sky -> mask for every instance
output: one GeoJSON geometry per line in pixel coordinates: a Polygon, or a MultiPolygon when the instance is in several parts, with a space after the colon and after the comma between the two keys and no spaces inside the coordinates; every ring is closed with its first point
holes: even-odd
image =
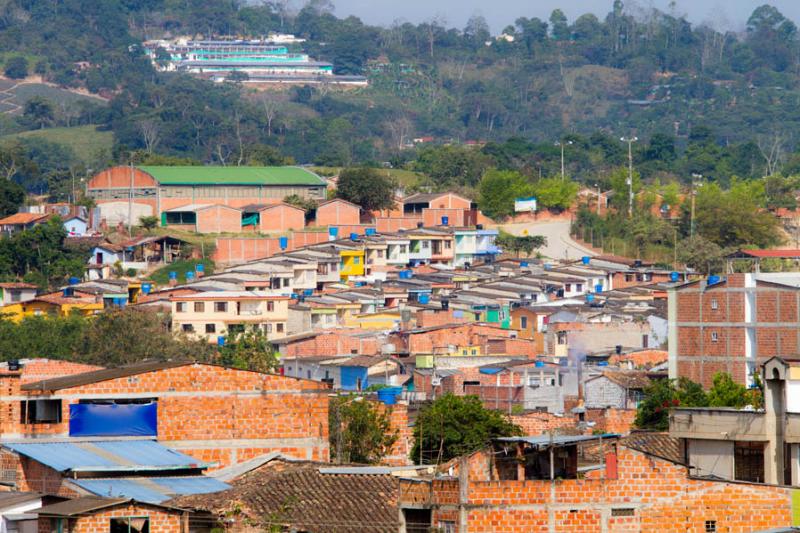
{"type": "MultiPolygon", "coordinates": [[[[355,15],[370,24],[389,25],[397,19],[416,23],[443,16],[447,26],[462,28],[471,15],[478,14],[484,16],[494,32],[498,33],[520,16],[538,17],[546,21],[554,8],[561,8],[571,22],[583,13],[591,12],[602,17],[610,11],[614,0],[388,0],[332,0],[336,8],[335,13],[339,16],[355,15]]],[[[717,29],[742,30],[749,16],[755,8],[765,3],[773,4],[787,17],[798,23],[800,19],[800,0],[675,0],[677,14],[685,14],[692,23],[706,23],[717,29]]],[[[664,11],[669,9],[670,0],[623,0],[626,6],[655,7],[664,11]]]]}

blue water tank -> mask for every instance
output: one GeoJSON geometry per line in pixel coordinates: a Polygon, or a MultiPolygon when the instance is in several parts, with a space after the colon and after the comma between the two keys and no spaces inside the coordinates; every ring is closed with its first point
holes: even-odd
{"type": "Polygon", "coordinates": [[[374,228],[366,228],[365,233],[368,236],[372,236],[376,234],[376,229],[374,228]]]}
{"type": "Polygon", "coordinates": [[[521,263],[520,261],[520,265],[523,269],[524,268],[529,266],[529,263],[526,261],[522,261],[521,263]]]}
{"type": "Polygon", "coordinates": [[[285,250],[288,246],[288,237],[284,236],[279,238],[279,246],[281,250],[285,250]]]}
{"type": "Polygon", "coordinates": [[[201,273],[205,272],[204,271],[204,264],[200,263],[199,263],[195,265],[195,271],[201,273]]]}
{"type": "Polygon", "coordinates": [[[146,295],[150,293],[152,289],[152,284],[150,283],[142,283],[141,289],[144,294],[146,295]]]}
{"type": "Polygon", "coordinates": [[[355,241],[357,241],[358,237],[358,234],[353,232],[351,233],[350,234],[350,240],[355,241]]]}
{"type": "Polygon", "coordinates": [[[592,294],[590,293],[586,295],[586,301],[587,303],[591,303],[593,302],[595,298],[594,294],[592,294]]]}
{"type": "Polygon", "coordinates": [[[420,293],[418,297],[418,302],[422,304],[428,304],[430,300],[430,295],[426,293],[420,293]]]}
{"type": "Polygon", "coordinates": [[[608,361],[600,361],[599,363],[598,361],[598,366],[603,367],[605,367],[609,365],[608,361]]]}
{"type": "Polygon", "coordinates": [[[75,285],[79,283],[80,283],[80,278],[76,277],[70,277],[69,280],[69,285],[75,285]]]}
{"type": "Polygon", "coordinates": [[[545,365],[544,361],[536,361],[535,363],[535,367],[537,368],[541,368],[545,366],[545,365]]]}
{"type": "Polygon", "coordinates": [[[386,405],[395,405],[397,402],[397,396],[402,393],[402,387],[386,387],[377,391],[378,400],[386,405]]]}
{"type": "Polygon", "coordinates": [[[304,289],[303,294],[306,296],[312,296],[313,294],[313,289],[304,289]]]}
{"type": "Polygon", "coordinates": [[[446,226],[450,225],[449,224],[449,217],[447,216],[442,216],[441,219],[441,225],[446,226]]]}
{"type": "Polygon", "coordinates": [[[603,290],[603,285],[601,284],[596,284],[595,287],[595,292],[597,293],[601,293],[603,290]]]}
{"type": "Polygon", "coordinates": [[[678,272],[674,272],[674,271],[670,273],[670,281],[673,282],[678,282],[680,278],[680,274],[678,272]]]}
{"type": "Polygon", "coordinates": [[[590,262],[590,256],[583,256],[581,260],[584,265],[588,265],[590,262]]]}
{"type": "Polygon", "coordinates": [[[329,232],[329,236],[333,237],[337,237],[338,235],[338,227],[329,227],[328,234],[329,232]]]}
{"type": "Polygon", "coordinates": [[[225,344],[225,336],[224,336],[221,335],[217,337],[217,344],[218,346],[223,347],[225,344]]]}
{"type": "Polygon", "coordinates": [[[410,270],[400,270],[398,274],[399,279],[411,279],[412,277],[412,271],[410,270]]]}
{"type": "Polygon", "coordinates": [[[720,277],[716,275],[710,275],[707,281],[707,285],[712,285],[716,284],[720,282],[720,277]]]}
{"type": "Polygon", "coordinates": [[[194,271],[187,271],[185,275],[186,279],[187,282],[193,280],[195,276],[195,275],[194,271]]]}
{"type": "Polygon", "coordinates": [[[177,279],[177,272],[173,271],[170,271],[168,274],[169,279],[173,280],[176,279],[177,279]]]}
{"type": "Polygon", "coordinates": [[[551,270],[552,266],[551,264],[547,263],[545,263],[544,266],[544,270],[548,271],[551,270]]]}

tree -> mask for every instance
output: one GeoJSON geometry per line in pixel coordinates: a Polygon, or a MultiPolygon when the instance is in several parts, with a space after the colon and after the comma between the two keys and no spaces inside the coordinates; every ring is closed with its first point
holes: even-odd
{"type": "Polygon", "coordinates": [[[418,464],[439,464],[455,457],[475,451],[489,444],[492,438],[520,435],[522,430],[510,421],[500,412],[486,409],[479,398],[475,396],[456,396],[448,392],[434,401],[419,412],[414,429],[414,446],[411,452],[411,459],[418,464]]]}
{"type": "Polygon", "coordinates": [[[139,220],[139,225],[147,231],[151,231],[157,227],[160,222],[158,216],[142,216],[139,220]]]}
{"type": "Polygon", "coordinates": [[[552,38],[557,41],[564,41],[569,39],[570,35],[567,18],[561,9],[556,9],[551,12],[550,19],[552,38]]]}
{"type": "Polygon", "coordinates": [[[353,396],[338,396],[331,398],[329,408],[329,441],[332,458],[337,463],[353,463],[376,464],[387,454],[398,438],[398,430],[392,430],[388,412],[373,402],[366,401],[363,397],[353,396]]]}
{"type": "Polygon", "coordinates": [[[491,218],[503,219],[514,214],[514,199],[530,196],[533,188],[526,178],[516,171],[503,171],[492,169],[484,174],[480,182],[478,203],[481,211],[491,218]]]}
{"type": "Polygon", "coordinates": [[[537,207],[561,211],[569,209],[574,203],[579,188],[578,184],[568,179],[554,178],[545,178],[536,182],[533,187],[533,192],[537,199],[537,207]]]}
{"type": "Polygon", "coordinates": [[[718,372],[714,375],[713,379],[712,386],[707,395],[708,403],[708,407],[729,407],[742,408],[748,405],[759,407],[764,403],[759,389],[749,389],[741,384],[734,382],[729,373],[718,372]]]}
{"type": "Polygon", "coordinates": [[[650,386],[645,389],[645,399],[639,404],[634,424],[637,428],[665,431],[669,428],[669,410],[676,407],[700,407],[707,406],[708,400],[705,393],[700,385],[685,378],[679,378],[677,382],[667,379],[658,379],[653,381],[650,386]]]}
{"type": "Polygon", "coordinates": [[[38,124],[39,128],[43,128],[52,122],[54,117],[54,112],[52,103],[48,99],[38,96],[36,96],[31,98],[26,102],[24,107],[23,116],[35,123],[38,124]]]}
{"type": "Polygon", "coordinates": [[[682,241],[678,249],[678,259],[686,265],[695,269],[705,275],[721,271],[723,266],[726,251],[715,243],[710,241],[699,235],[696,235],[682,241]]]}
{"type": "Polygon", "coordinates": [[[341,171],[338,179],[336,193],[337,197],[358,205],[366,212],[393,208],[395,204],[394,197],[397,184],[391,177],[379,173],[376,169],[364,167],[348,168],[341,171]]]}
{"type": "Polygon", "coordinates": [[[236,333],[230,333],[226,336],[224,345],[220,351],[219,358],[221,364],[241,369],[262,372],[273,372],[278,366],[278,358],[272,346],[263,330],[257,327],[248,327],[244,331],[236,333]]]}
{"type": "Polygon", "coordinates": [[[12,79],[25,79],[28,75],[28,62],[26,58],[21,56],[12,56],[6,63],[4,72],[6,76],[12,79]]]}

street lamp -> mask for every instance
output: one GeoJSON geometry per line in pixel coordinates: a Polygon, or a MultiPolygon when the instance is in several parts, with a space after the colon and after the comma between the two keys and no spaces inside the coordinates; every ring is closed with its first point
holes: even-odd
{"type": "Polygon", "coordinates": [[[629,167],[628,178],[626,182],[628,186],[629,197],[628,208],[628,217],[631,218],[633,209],[633,191],[632,186],[633,178],[632,171],[633,167],[632,150],[632,144],[638,140],[638,137],[632,136],[634,137],[621,137],[620,140],[628,144],[628,155],[629,167]]]}
{"type": "Polygon", "coordinates": [[[555,146],[559,146],[561,150],[561,179],[564,180],[565,176],[565,145],[572,145],[574,141],[568,140],[564,141],[560,140],[554,143],[555,146]]]}
{"type": "Polygon", "coordinates": [[[601,191],[599,183],[595,183],[594,186],[597,190],[597,194],[596,203],[597,203],[596,208],[597,214],[599,217],[600,213],[600,209],[601,191]]]}
{"type": "Polygon", "coordinates": [[[696,173],[692,173],[691,201],[691,208],[690,231],[690,237],[694,237],[695,227],[695,205],[696,189],[702,186],[702,181],[703,175],[696,173]]]}

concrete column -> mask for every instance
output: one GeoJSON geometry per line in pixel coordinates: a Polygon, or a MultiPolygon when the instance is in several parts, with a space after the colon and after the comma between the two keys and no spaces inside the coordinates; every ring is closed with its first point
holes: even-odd
{"type": "Polygon", "coordinates": [[[765,429],[768,440],[764,452],[764,461],[765,483],[770,484],[783,484],[784,460],[784,400],[783,381],[776,379],[769,379],[770,376],[766,376],[764,391],[765,397],[765,429]]]}
{"type": "Polygon", "coordinates": [[[800,485],[800,444],[791,444],[790,448],[791,474],[791,485],[796,486],[800,485]]]}
{"type": "Polygon", "coordinates": [[[678,379],[678,364],[677,360],[678,352],[678,346],[677,323],[678,319],[677,292],[673,287],[667,290],[668,296],[668,375],[669,379],[678,379]]]}
{"type": "Polygon", "coordinates": [[[462,456],[459,460],[459,482],[458,529],[459,533],[468,533],[468,512],[466,505],[468,501],[469,471],[469,466],[467,456],[462,456]]]}

